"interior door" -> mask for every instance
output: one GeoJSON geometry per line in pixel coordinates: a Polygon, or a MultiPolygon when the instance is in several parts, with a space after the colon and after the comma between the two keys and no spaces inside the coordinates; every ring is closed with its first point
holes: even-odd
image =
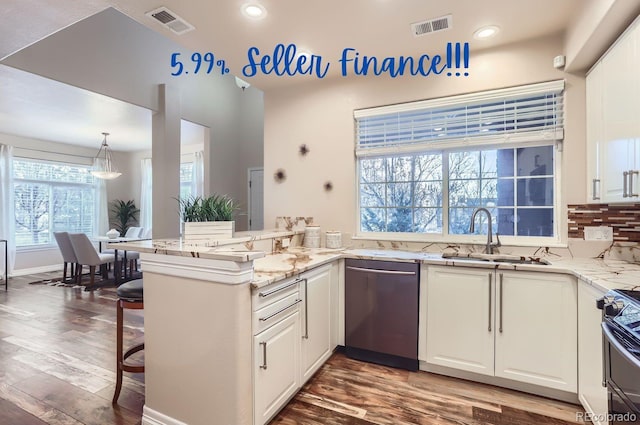
{"type": "Polygon", "coordinates": [[[248,217],[249,221],[249,230],[262,230],[264,226],[264,172],[263,168],[251,168],[249,171],[249,213],[248,217]]]}

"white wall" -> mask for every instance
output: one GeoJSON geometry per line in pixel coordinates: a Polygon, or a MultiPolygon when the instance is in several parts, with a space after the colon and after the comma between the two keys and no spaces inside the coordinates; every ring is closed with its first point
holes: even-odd
{"type": "MultiPolygon", "coordinates": [[[[275,216],[313,216],[322,228],[354,232],[356,221],[356,199],[353,110],[370,107],[446,96],[471,92],[566,78],[566,112],[563,175],[563,204],[584,201],[586,195],[585,142],[584,77],[566,74],[552,67],[552,58],[562,52],[562,38],[558,36],[510,45],[502,48],[470,54],[470,77],[457,78],[444,76],[384,78],[376,77],[322,80],[306,86],[296,86],[265,92],[265,144],[264,148],[265,178],[265,223],[275,223],[275,216]],[[285,170],[288,179],[282,183],[276,183],[272,176],[279,167],[285,170]],[[298,146],[304,143],[310,148],[310,153],[303,158],[298,153],[298,146]],[[322,186],[327,181],[333,182],[333,190],[327,193],[322,186]]],[[[567,216],[563,210],[561,217],[567,216]]]]}

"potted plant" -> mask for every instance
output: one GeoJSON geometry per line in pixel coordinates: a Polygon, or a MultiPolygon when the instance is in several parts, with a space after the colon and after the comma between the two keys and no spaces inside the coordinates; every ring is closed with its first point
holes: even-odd
{"type": "Polygon", "coordinates": [[[138,223],[138,214],[140,210],[136,207],[135,202],[132,200],[125,201],[116,199],[117,200],[112,201],[110,206],[111,220],[111,224],[121,235],[125,235],[129,227],[138,223]]]}
{"type": "Polygon", "coordinates": [[[213,239],[232,238],[235,230],[235,222],[233,219],[234,213],[238,208],[234,200],[229,196],[215,194],[207,197],[193,196],[182,199],[178,199],[180,210],[181,220],[183,224],[182,231],[183,239],[190,241],[201,241],[213,239]]]}

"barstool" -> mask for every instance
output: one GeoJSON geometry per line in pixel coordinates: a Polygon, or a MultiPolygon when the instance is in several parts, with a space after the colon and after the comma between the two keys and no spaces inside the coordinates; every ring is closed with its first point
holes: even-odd
{"type": "Polygon", "coordinates": [[[136,279],[120,285],[117,289],[118,300],[117,301],[117,353],[117,378],[114,396],[112,403],[116,405],[122,386],[123,372],[140,373],[144,373],[145,369],[144,364],[140,365],[125,364],[125,360],[132,355],[144,349],[144,343],[136,345],[130,348],[123,354],[123,309],[144,309],[143,296],[143,279],[136,279]]]}

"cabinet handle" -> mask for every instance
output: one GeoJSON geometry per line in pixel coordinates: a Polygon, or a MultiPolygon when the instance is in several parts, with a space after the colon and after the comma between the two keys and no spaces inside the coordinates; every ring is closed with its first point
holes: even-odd
{"type": "Polygon", "coordinates": [[[259,343],[262,347],[263,355],[263,363],[264,364],[260,365],[260,369],[262,369],[266,370],[267,368],[267,342],[261,342],[259,343]]]}
{"type": "Polygon", "coordinates": [[[259,321],[263,321],[261,322],[267,321],[272,318],[288,309],[293,307],[302,301],[303,300],[297,299],[294,303],[279,310],[273,313],[268,316],[261,318],[259,318],[259,321]]]}
{"type": "Polygon", "coordinates": [[[382,270],[365,268],[350,266],[345,267],[350,270],[367,272],[380,274],[403,275],[415,275],[416,273],[412,271],[402,271],[386,270],[382,270]]]}
{"type": "Polygon", "coordinates": [[[628,172],[629,184],[629,197],[637,197],[640,195],[635,193],[634,194],[633,185],[633,176],[639,173],[637,170],[631,170],[628,172]]]}
{"type": "Polygon", "coordinates": [[[488,330],[490,333],[492,330],[492,301],[492,273],[488,273],[489,289],[489,299],[488,297],[489,303],[488,302],[489,307],[489,311],[488,330]]]}
{"type": "Polygon", "coordinates": [[[309,338],[308,327],[308,279],[305,278],[304,281],[305,301],[305,334],[302,338],[307,339],[309,338]]]}
{"type": "Polygon", "coordinates": [[[298,279],[288,284],[274,289],[269,291],[259,293],[259,297],[264,298],[291,287],[296,285],[303,280],[299,279],[298,279]]]}
{"type": "Polygon", "coordinates": [[[500,318],[499,325],[499,332],[502,333],[503,331],[503,273],[499,273],[499,293],[500,291],[499,310],[500,318]]]}
{"type": "Polygon", "coordinates": [[[600,182],[600,179],[593,179],[592,182],[592,200],[600,200],[600,197],[596,195],[597,193],[597,187],[600,182]]]}
{"type": "Polygon", "coordinates": [[[629,172],[625,171],[623,173],[623,198],[629,197],[628,196],[627,190],[628,186],[628,173],[629,172]]]}

